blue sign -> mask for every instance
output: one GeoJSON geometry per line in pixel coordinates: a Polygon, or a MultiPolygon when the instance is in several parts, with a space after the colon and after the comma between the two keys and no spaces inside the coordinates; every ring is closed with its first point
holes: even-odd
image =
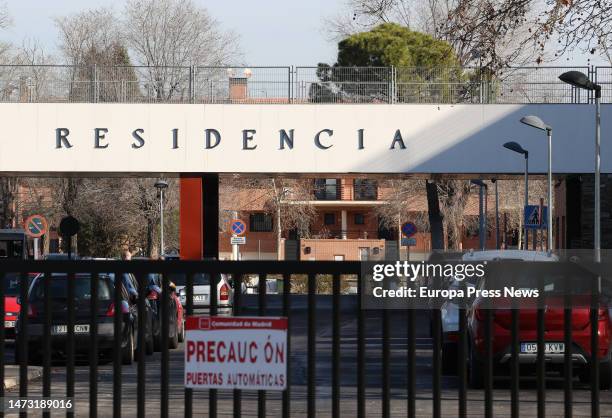
{"type": "Polygon", "coordinates": [[[239,236],[243,235],[246,231],[246,225],[243,220],[237,219],[235,219],[231,221],[231,226],[230,228],[233,235],[239,236]]]}
{"type": "Polygon", "coordinates": [[[416,238],[402,238],[401,242],[401,246],[416,246],[416,238]]]}
{"type": "Polygon", "coordinates": [[[533,229],[547,229],[547,212],[548,208],[545,206],[541,207],[538,205],[529,205],[525,207],[524,214],[524,223],[526,228],[533,229]]]}
{"type": "Polygon", "coordinates": [[[402,233],[405,237],[409,238],[416,234],[417,232],[417,228],[415,224],[411,222],[407,222],[402,225],[401,229],[402,233]]]}

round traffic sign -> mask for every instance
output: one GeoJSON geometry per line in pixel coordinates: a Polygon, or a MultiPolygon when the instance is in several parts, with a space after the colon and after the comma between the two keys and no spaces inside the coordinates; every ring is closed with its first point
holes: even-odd
{"type": "Polygon", "coordinates": [[[230,229],[232,234],[237,236],[241,236],[245,234],[246,230],[246,226],[245,222],[239,219],[234,219],[230,221],[230,229]]]}
{"type": "Polygon", "coordinates": [[[60,231],[63,236],[67,236],[71,237],[77,234],[80,228],[80,225],[77,219],[71,216],[67,216],[62,219],[60,223],[60,231]]]}
{"type": "Polygon", "coordinates": [[[402,233],[405,237],[409,238],[416,234],[417,232],[417,228],[415,224],[411,222],[407,222],[402,225],[401,231],[402,229],[402,233]]]}
{"type": "Polygon", "coordinates": [[[24,224],[25,230],[27,235],[33,238],[39,238],[47,232],[48,228],[48,224],[45,218],[41,215],[32,215],[27,218],[24,224]]]}

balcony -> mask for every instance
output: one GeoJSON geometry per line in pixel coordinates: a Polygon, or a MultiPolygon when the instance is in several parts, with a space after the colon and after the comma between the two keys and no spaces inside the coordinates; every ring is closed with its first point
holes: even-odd
{"type": "Polygon", "coordinates": [[[507,68],[494,72],[484,68],[342,67],[321,66],[317,67],[216,67],[78,66],[58,65],[24,66],[7,64],[0,66],[0,102],[45,103],[185,103],[212,104],[484,104],[583,103],[593,103],[593,92],[586,92],[563,83],[557,77],[564,72],[575,69],[586,74],[602,86],[602,103],[612,103],[612,67],[519,67],[507,68]]]}

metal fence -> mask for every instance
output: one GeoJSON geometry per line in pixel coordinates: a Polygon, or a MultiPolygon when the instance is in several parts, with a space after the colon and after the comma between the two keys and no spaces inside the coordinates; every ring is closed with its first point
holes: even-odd
{"type": "Polygon", "coordinates": [[[494,72],[477,67],[449,68],[367,67],[335,67],[331,66],[305,67],[159,67],[134,66],[112,67],[105,66],[1,65],[0,70],[0,102],[171,103],[297,104],[318,103],[419,104],[449,104],[462,103],[485,104],[562,103],[589,103],[593,101],[592,93],[569,86],[557,78],[565,71],[576,70],[584,72],[603,86],[602,103],[612,103],[612,67],[521,67],[507,68],[494,72]]]}
{"type": "MultiPolygon", "coordinates": [[[[84,272],[91,274],[90,313],[100,310],[97,281],[111,270],[118,277],[127,272],[133,273],[142,284],[147,273],[162,273],[162,324],[163,336],[161,361],[159,397],[161,417],[178,416],[178,404],[184,411],[184,416],[202,415],[202,401],[207,402],[208,416],[227,415],[228,410],[218,411],[220,395],[231,400],[230,409],[235,417],[242,416],[244,400],[256,398],[257,416],[265,417],[269,403],[274,400],[275,406],[271,413],[289,417],[297,400],[291,396],[293,386],[290,377],[288,387],[279,398],[269,399],[265,390],[250,394],[239,390],[227,391],[207,390],[207,398],[189,388],[181,391],[181,399],[175,392],[171,400],[168,340],[169,272],[186,274],[187,316],[194,312],[194,274],[205,272],[216,278],[221,273],[232,274],[235,289],[240,289],[245,275],[255,272],[259,278],[256,310],[259,316],[266,316],[272,307],[267,293],[266,276],[281,275],[283,285],[277,309],[292,323],[294,316],[291,296],[299,274],[305,277],[304,286],[306,315],[305,404],[303,415],[314,418],[321,409],[317,380],[319,360],[331,360],[331,368],[322,372],[331,374],[331,417],[338,417],[347,410],[347,402],[354,406],[354,416],[364,418],[372,413],[375,404],[384,418],[391,416],[391,402],[400,399],[402,411],[409,417],[417,416],[417,375],[416,354],[416,310],[408,309],[402,321],[391,321],[392,309],[380,310],[375,328],[380,331],[380,352],[372,353],[366,342],[366,310],[361,294],[353,295],[355,302],[349,317],[357,321],[356,338],[349,343],[356,347],[355,363],[349,367],[340,367],[341,359],[348,350],[341,338],[346,331],[341,325],[349,316],[341,317],[341,275],[352,275],[358,283],[358,293],[363,291],[362,264],[357,262],[235,262],[213,261],[202,262],[92,261],[4,261],[0,278],[4,282],[5,272],[18,272],[21,281],[17,347],[20,353],[19,362],[20,371],[19,398],[29,396],[27,377],[29,331],[35,325],[28,322],[32,312],[27,292],[28,272],[37,271],[44,275],[44,301],[42,333],[43,396],[75,397],[75,280],[67,280],[67,298],[62,320],[67,321],[66,354],[66,388],[59,393],[51,391],[52,338],[51,327],[57,323],[50,298],[53,273],[62,272],[71,278],[84,272]],[[323,352],[317,347],[317,322],[321,275],[330,280],[331,315],[323,320],[331,322],[331,350],[323,352]],[[391,378],[392,358],[397,358],[397,347],[391,353],[392,330],[405,330],[405,349],[401,350],[402,376],[406,376],[402,387],[394,387],[391,378]],[[340,379],[347,374],[353,375],[349,389],[340,379]],[[372,393],[372,378],[380,382],[380,391],[372,393]],[[368,366],[374,362],[380,366],[375,377],[368,366]],[[201,403],[194,412],[194,401],[201,403]]],[[[469,403],[477,402],[484,406],[485,416],[492,417],[496,407],[493,389],[492,329],[495,312],[486,307],[483,314],[485,348],[483,364],[484,388],[469,403]]],[[[432,416],[442,416],[442,342],[440,309],[432,309],[432,354],[429,375],[432,379],[431,396],[432,416]]],[[[152,409],[144,389],[154,381],[146,379],[145,333],[142,321],[146,294],[139,292],[138,299],[139,324],[137,339],[136,415],[142,418],[152,409]]],[[[469,345],[465,308],[461,308],[459,316],[458,349],[457,358],[458,380],[457,417],[468,417],[468,378],[467,369],[469,345]]],[[[92,315],[89,336],[79,338],[89,338],[89,384],[87,406],[76,410],[97,417],[99,406],[98,388],[102,385],[98,367],[98,316],[92,315]]],[[[512,417],[519,417],[519,309],[513,309],[508,329],[512,336],[510,364],[510,408],[512,417]]],[[[533,318],[537,326],[537,402],[538,416],[544,416],[546,409],[546,361],[544,353],[545,329],[544,308],[537,308],[537,318],[533,318]]],[[[112,416],[119,417],[130,405],[122,385],[126,376],[122,374],[121,339],[114,340],[112,359],[112,416]]],[[[591,414],[595,417],[600,415],[600,394],[598,386],[598,347],[596,336],[592,341],[591,414]]],[[[563,387],[565,416],[572,416],[573,401],[572,368],[572,349],[565,351],[563,363],[566,376],[563,387]]],[[[567,348],[572,344],[572,308],[569,304],[564,311],[564,340],[567,348]]],[[[0,378],[4,378],[5,360],[5,335],[4,322],[0,321],[0,378]]],[[[244,314],[244,295],[237,290],[233,299],[234,315],[244,314]]],[[[597,335],[600,310],[596,304],[591,306],[591,334],[597,335]]],[[[121,335],[122,319],[121,308],[112,312],[114,335],[121,335]]],[[[215,314],[217,310],[217,288],[212,284],[210,292],[210,313],[215,314]]],[[[114,280],[113,306],[121,306],[120,280],[114,280]]],[[[0,311],[4,310],[4,286],[0,286],[0,311]]],[[[539,263],[538,271],[546,273],[549,263],[539,263]]],[[[288,352],[293,355],[293,343],[288,332],[288,352]]],[[[0,399],[10,395],[0,386],[0,399]]],[[[294,369],[290,363],[288,370],[290,376],[294,369]]],[[[249,407],[249,417],[254,413],[249,407]]]]}

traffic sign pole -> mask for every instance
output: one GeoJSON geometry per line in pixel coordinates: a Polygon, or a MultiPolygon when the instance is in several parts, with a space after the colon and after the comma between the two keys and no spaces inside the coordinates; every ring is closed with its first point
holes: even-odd
{"type": "MultiPolygon", "coordinates": [[[[239,260],[239,248],[238,244],[232,244],[232,260],[237,261],[239,260]]],[[[236,219],[238,218],[238,213],[237,211],[233,211],[233,218],[236,219]]],[[[231,229],[234,230],[234,226],[237,222],[232,222],[232,226],[231,229]]],[[[234,233],[232,233],[232,238],[238,236],[234,233]]]]}
{"type": "Polygon", "coordinates": [[[39,249],[39,238],[35,238],[33,239],[34,255],[34,259],[37,260],[40,258],[39,249]]]}

